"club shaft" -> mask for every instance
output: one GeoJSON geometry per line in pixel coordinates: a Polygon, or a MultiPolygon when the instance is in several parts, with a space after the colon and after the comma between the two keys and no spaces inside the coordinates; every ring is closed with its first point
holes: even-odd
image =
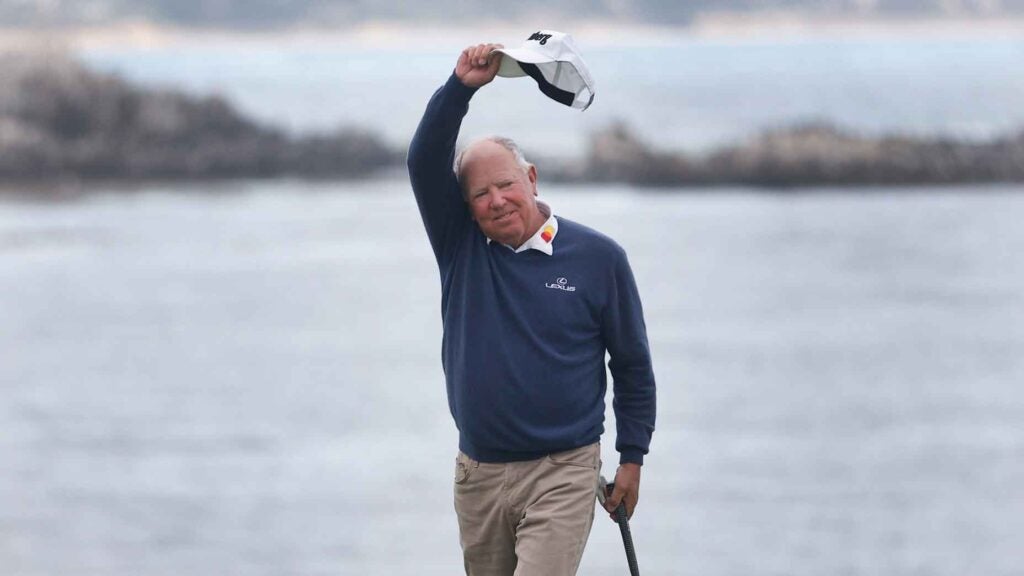
{"type": "Polygon", "coordinates": [[[619,526],[626,554],[631,576],[639,576],[639,570],[632,538],[628,522],[628,518],[624,504],[620,503],[615,510],[616,521],[619,526]]]}

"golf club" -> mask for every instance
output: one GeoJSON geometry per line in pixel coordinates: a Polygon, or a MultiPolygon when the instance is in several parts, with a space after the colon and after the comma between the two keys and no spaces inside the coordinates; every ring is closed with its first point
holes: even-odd
{"type": "MultiPolygon", "coordinates": [[[[619,526],[627,558],[629,568],[631,576],[639,576],[639,570],[624,502],[620,502],[614,511],[615,521],[619,526]]],[[[609,483],[602,475],[600,478],[600,490],[598,490],[598,497],[599,501],[603,506],[607,498],[614,489],[614,483],[609,483]]]]}

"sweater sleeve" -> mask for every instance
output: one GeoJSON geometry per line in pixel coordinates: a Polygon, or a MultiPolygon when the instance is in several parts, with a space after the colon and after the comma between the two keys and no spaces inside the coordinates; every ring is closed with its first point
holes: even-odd
{"type": "Polygon", "coordinates": [[[453,73],[445,84],[435,92],[429,102],[409,147],[407,162],[411,184],[432,249],[442,273],[448,266],[460,232],[471,220],[453,169],[455,147],[462,120],[468,110],[469,101],[477,89],[465,86],[453,73]]]}
{"type": "Polygon", "coordinates": [[[644,455],[648,453],[650,441],[654,430],[656,411],[656,388],[641,302],[633,274],[624,252],[620,249],[614,264],[610,297],[602,318],[604,341],[610,357],[608,365],[613,379],[613,406],[617,427],[616,449],[620,454],[620,463],[630,463],[643,464],[644,455]]]}

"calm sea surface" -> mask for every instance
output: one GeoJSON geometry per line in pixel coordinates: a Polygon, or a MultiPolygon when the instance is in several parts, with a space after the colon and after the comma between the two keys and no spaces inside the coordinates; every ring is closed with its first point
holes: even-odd
{"type": "MultiPolygon", "coordinates": [[[[63,203],[0,199],[0,573],[7,575],[451,575],[462,569],[451,494],[456,438],[445,400],[440,361],[439,288],[432,257],[404,179],[313,185],[291,181],[151,188],[128,194],[100,192],[63,203]]],[[[708,194],[651,194],[615,187],[592,189],[547,186],[541,190],[557,211],[614,235],[629,252],[644,300],[659,387],[659,419],[633,530],[644,574],[711,576],[788,575],[1020,576],[1024,567],[1024,196],[1007,187],[783,195],[731,190],[708,194]]],[[[599,515],[580,574],[618,576],[626,567],[617,528],[599,515]]],[[[607,435],[603,460],[616,459],[607,435]]]]}

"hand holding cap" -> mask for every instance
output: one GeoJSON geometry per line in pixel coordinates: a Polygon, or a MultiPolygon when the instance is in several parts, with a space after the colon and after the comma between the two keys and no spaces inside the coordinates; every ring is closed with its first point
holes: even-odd
{"type": "Polygon", "coordinates": [[[473,88],[478,88],[492,81],[497,74],[501,61],[500,55],[493,52],[498,49],[503,48],[502,44],[488,43],[468,47],[462,51],[456,65],[455,74],[464,85],[473,88]]]}

